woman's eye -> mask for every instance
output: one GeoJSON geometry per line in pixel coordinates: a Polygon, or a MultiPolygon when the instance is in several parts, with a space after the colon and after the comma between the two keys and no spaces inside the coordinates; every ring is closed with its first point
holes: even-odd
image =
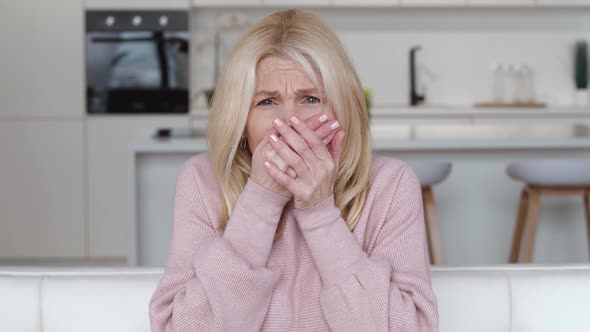
{"type": "Polygon", "coordinates": [[[306,103],[315,104],[320,102],[321,101],[317,98],[312,96],[307,96],[309,97],[306,97],[305,101],[306,103]]]}
{"type": "Polygon", "coordinates": [[[257,104],[257,106],[261,106],[272,105],[272,100],[270,99],[265,99],[261,101],[257,104]]]}

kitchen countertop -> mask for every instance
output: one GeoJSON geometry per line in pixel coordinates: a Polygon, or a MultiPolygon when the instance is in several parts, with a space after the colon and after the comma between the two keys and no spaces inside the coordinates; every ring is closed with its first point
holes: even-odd
{"type": "Polygon", "coordinates": [[[515,115],[546,116],[550,115],[569,116],[575,116],[590,117],[590,107],[585,108],[581,107],[554,107],[532,108],[514,108],[492,107],[451,106],[424,105],[416,107],[396,106],[381,108],[375,108],[372,113],[377,116],[400,115],[412,115],[416,114],[423,115],[472,115],[476,116],[499,115],[508,116],[515,115]]]}
{"type": "MultiPolygon", "coordinates": [[[[590,110],[582,109],[550,109],[506,110],[492,109],[419,107],[410,109],[396,109],[397,114],[412,116],[419,114],[429,118],[428,114],[442,112],[446,115],[451,114],[478,114],[488,113],[493,114],[498,121],[439,121],[435,120],[423,122],[402,121],[380,109],[380,113],[374,113],[371,123],[372,144],[373,150],[390,151],[423,151],[516,150],[520,149],[543,150],[559,149],[590,150],[590,110]],[[576,116],[568,120],[560,121],[555,120],[539,121],[502,119],[502,114],[513,114],[512,112],[537,114],[542,113],[549,114],[563,118],[564,113],[576,116]],[[586,119],[579,114],[589,117],[586,119]]],[[[167,138],[163,139],[151,137],[151,133],[146,133],[132,142],[129,148],[137,153],[158,152],[186,152],[191,153],[208,149],[204,136],[167,138]]],[[[197,113],[191,120],[193,128],[197,133],[204,133],[207,125],[202,113],[197,113]]]]}
{"type": "MultiPolygon", "coordinates": [[[[590,151],[590,137],[578,137],[576,138],[528,138],[508,139],[504,138],[498,139],[491,138],[477,139],[414,139],[378,138],[372,139],[372,148],[376,151],[442,151],[453,150],[458,151],[526,150],[579,149],[590,151]]],[[[197,153],[207,150],[206,138],[202,137],[158,139],[146,136],[136,138],[129,147],[130,151],[137,154],[146,153],[197,153]]]]}

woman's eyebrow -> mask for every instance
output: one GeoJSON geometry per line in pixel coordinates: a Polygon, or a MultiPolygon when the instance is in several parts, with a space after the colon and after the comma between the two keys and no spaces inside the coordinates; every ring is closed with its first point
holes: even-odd
{"type": "Polygon", "coordinates": [[[300,96],[306,95],[317,94],[318,94],[318,90],[315,88],[312,88],[308,89],[301,89],[297,90],[296,94],[300,96]]]}
{"type": "Polygon", "coordinates": [[[255,97],[261,95],[276,96],[280,95],[279,94],[278,90],[271,91],[267,90],[260,90],[262,91],[258,91],[255,93],[255,97]]]}
{"type": "MultiPolygon", "coordinates": [[[[295,92],[299,96],[309,95],[314,94],[318,94],[318,90],[315,88],[310,88],[306,89],[300,89],[295,92]]],[[[280,95],[279,91],[277,90],[269,91],[271,90],[261,90],[256,92],[254,96],[256,97],[260,95],[266,95],[275,97],[280,95]]]]}

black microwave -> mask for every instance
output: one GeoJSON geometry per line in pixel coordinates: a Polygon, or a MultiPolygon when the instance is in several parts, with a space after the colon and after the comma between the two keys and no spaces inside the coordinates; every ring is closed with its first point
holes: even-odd
{"type": "Polygon", "coordinates": [[[87,114],[165,114],[189,112],[190,48],[189,15],[188,11],[169,10],[139,11],[122,11],[95,10],[86,12],[85,53],[87,110],[87,114]]]}

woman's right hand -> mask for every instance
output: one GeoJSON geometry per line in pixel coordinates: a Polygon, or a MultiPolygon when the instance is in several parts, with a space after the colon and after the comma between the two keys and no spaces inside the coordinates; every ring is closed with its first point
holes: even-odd
{"type": "MultiPolygon", "coordinates": [[[[280,169],[294,178],[298,175],[287,165],[271,146],[269,140],[271,134],[279,135],[273,127],[265,135],[253,152],[252,161],[252,169],[250,177],[254,182],[276,193],[289,198],[293,197],[292,193],[274,180],[265,169],[264,162],[268,160],[274,163],[280,169]]],[[[336,132],[339,128],[332,129],[330,126],[335,120],[327,120],[322,121],[322,117],[323,113],[319,113],[304,121],[309,127],[313,129],[326,145],[330,143],[336,132]]]]}

